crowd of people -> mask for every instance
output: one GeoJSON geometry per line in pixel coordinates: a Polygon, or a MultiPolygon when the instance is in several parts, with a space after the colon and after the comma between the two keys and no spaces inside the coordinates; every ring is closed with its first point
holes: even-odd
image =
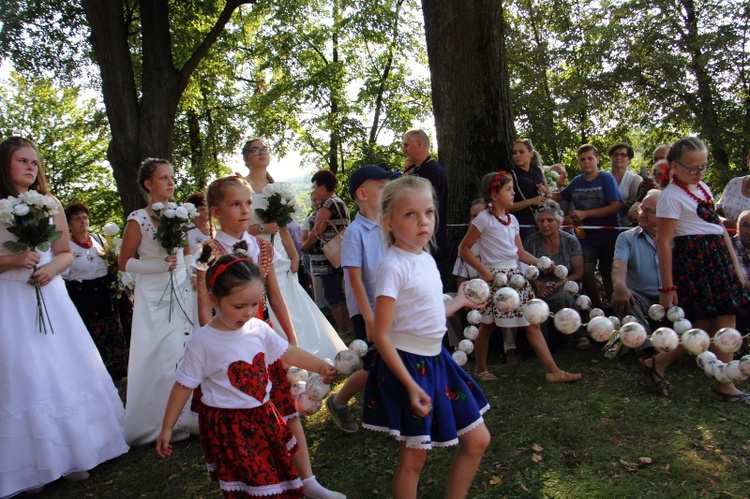
{"type": "MultiPolygon", "coordinates": [[[[581,174],[569,182],[563,165],[545,166],[528,138],[513,143],[513,164],[484,176],[479,183],[480,197],[470,203],[471,222],[456,255],[457,288],[446,301],[437,262],[446,251],[447,180],[444,169],[430,154],[429,139],[423,130],[411,130],[403,136],[404,172],[367,164],[349,175],[348,192],[358,211],[352,221],[347,204],[336,194],[337,176],[326,169],[311,176],[313,212],[301,226],[282,218],[264,219],[271,206],[270,147],[261,139],[248,140],[241,152],[250,174],[222,177],[188,199],[195,223],[175,248],[164,248],[162,208],[171,206],[176,186],[172,165],[164,159],[146,158],[138,178],[149,205],[128,215],[120,247],[89,230],[89,208],[77,202],[63,208],[49,191],[34,143],[15,136],[0,142],[0,241],[0,302],[4,308],[0,352],[0,448],[15,450],[0,454],[0,497],[37,491],[58,478],[85,480],[93,467],[128,452],[128,446],[154,444],[160,457],[172,455],[172,442],[200,435],[209,473],[227,497],[257,496],[331,498],[346,497],[319,484],[313,472],[308,446],[287,375],[290,365],[310,370],[330,382],[337,374],[328,360],[347,347],[341,338],[351,334],[369,345],[361,369],[324,401],[332,421],[347,434],[360,429],[349,402],[362,392],[362,427],[391,435],[398,441],[400,458],[393,480],[394,497],[414,497],[429,448],[459,445],[447,482],[447,497],[465,497],[491,438],[482,416],[490,408],[479,384],[498,380],[487,364],[491,338],[499,327],[508,364],[520,361],[517,342],[521,334],[543,367],[547,382],[574,382],[583,376],[559,368],[553,355],[561,340],[551,320],[532,325],[520,311],[471,301],[464,291],[468,279],[483,279],[494,291],[544,258],[570,270],[562,280],[545,271],[518,291],[522,304],[536,297],[545,300],[552,312],[577,306],[565,283],[580,284],[593,303],[619,316],[633,315],[648,328],[648,307],[681,305],[692,324],[712,334],[724,327],[747,327],[746,311],[750,286],[750,176],[731,181],[718,203],[702,178],[708,167],[708,148],[694,136],[655,149],[653,170],[636,173],[629,168],[635,150],[623,142],[609,148],[611,172],[601,171],[599,151],[588,143],[577,150],[581,174]],[[24,240],[13,223],[30,212],[12,204],[35,191],[43,196],[58,235],[20,252],[24,240]],[[454,361],[450,351],[462,338],[462,317],[473,308],[481,314],[472,375],[454,361]],[[126,377],[125,407],[113,382],[126,377]],[[329,252],[344,234],[338,257],[329,252]],[[321,302],[331,311],[332,322],[321,311],[321,302]],[[546,179],[549,171],[556,173],[555,186],[546,179]]],[[[669,396],[666,368],[686,352],[681,348],[640,358],[646,378],[658,395],[669,396]]],[[[717,401],[750,404],[750,396],[731,383],[717,382],[710,395],[717,401]]],[[[570,337],[579,350],[592,347],[583,327],[570,337]]],[[[730,361],[731,354],[717,353],[719,360],[730,361]]]]}

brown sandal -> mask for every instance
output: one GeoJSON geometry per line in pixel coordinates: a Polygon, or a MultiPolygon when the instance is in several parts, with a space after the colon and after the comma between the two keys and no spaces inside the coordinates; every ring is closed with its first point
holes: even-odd
{"type": "Polygon", "coordinates": [[[480,381],[494,381],[498,379],[495,375],[488,371],[487,371],[480,372],[475,372],[474,375],[475,379],[479,380],[480,381]]]}
{"type": "Polygon", "coordinates": [[[656,371],[655,366],[655,358],[651,356],[652,366],[645,365],[645,359],[639,359],[639,362],[644,373],[652,388],[657,395],[668,397],[669,395],[667,390],[665,378],[656,371]]]}

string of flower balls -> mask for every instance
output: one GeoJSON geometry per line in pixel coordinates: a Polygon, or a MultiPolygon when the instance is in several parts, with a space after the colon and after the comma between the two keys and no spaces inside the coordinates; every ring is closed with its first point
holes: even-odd
{"type": "MultiPolygon", "coordinates": [[[[661,326],[649,336],[645,328],[635,316],[627,315],[621,320],[615,316],[608,316],[599,308],[592,308],[592,301],[587,295],[579,294],[579,287],[575,281],[566,281],[563,290],[576,296],[576,306],[589,312],[589,322],[584,323],[578,311],[571,308],[562,308],[556,313],[550,312],[548,304],[540,299],[531,299],[522,305],[518,290],[523,288],[527,282],[538,278],[540,272],[550,272],[559,280],[566,280],[568,269],[562,265],[556,265],[547,257],[541,257],[535,266],[529,266],[523,275],[514,275],[509,279],[505,274],[497,273],[492,284],[499,288],[492,297],[495,307],[502,312],[509,313],[520,309],[525,319],[531,324],[541,324],[552,316],[555,327],[563,334],[573,334],[582,326],[586,326],[587,332],[594,341],[606,342],[617,337],[624,346],[637,349],[649,339],[657,352],[670,352],[682,344],[691,355],[696,356],[697,365],[710,377],[714,378],[721,383],[740,382],[750,378],[750,354],[725,364],[708,350],[712,342],[717,350],[726,353],[736,353],[750,334],[744,336],[735,328],[721,328],[712,339],[706,331],[692,326],[681,307],[675,305],[667,310],[659,303],[649,307],[648,316],[655,321],[664,323],[665,316],[672,326],[661,326]]],[[[473,342],[479,335],[477,324],[481,323],[482,314],[477,310],[470,310],[467,316],[469,324],[463,331],[464,335],[452,357],[462,367],[467,361],[467,356],[475,350],[473,342]]],[[[486,303],[490,297],[490,287],[483,279],[473,279],[466,283],[464,290],[467,297],[475,303],[486,303]]]]}

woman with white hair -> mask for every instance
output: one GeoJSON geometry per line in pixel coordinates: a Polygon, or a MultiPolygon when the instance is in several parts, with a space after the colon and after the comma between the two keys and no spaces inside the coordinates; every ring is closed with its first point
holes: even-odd
{"type": "MultiPolygon", "coordinates": [[[[560,225],[563,219],[563,213],[558,203],[552,200],[547,200],[537,207],[535,214],[535,219],[539,232],[528,236],[523,242],[524,248],[537,258],[544,256],[548,257],[557,265],[563,265],[568,268],[569,272],[566,279],[557,279],[552,273],[541,273],[538,279],[532,282],[536,296],[546,301],[552,312],[556,312],[563,308],[572,308],[577,310],[574,296],[562,289],[567,281],[575,281],[580,285],[583,274],[584,263],[580,244],[577,238],[573,235],[560,229],[560,225]]],[[[578,349],[588,349],[590,345],[588,340],[585,336],[577,334],[576,345],[578,349]]]]}

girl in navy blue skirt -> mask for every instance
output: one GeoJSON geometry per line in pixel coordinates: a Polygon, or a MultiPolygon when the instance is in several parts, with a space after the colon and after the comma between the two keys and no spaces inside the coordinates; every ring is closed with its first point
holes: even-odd
{"type": "Polygon", "coordinates": [[[446,331],[445,318],[464,306],[479,307],[468,300],[460,287],[456,297],[444,304],[440,276],[434,260],[424,249],[432,240],[436,224],[436,211],[431,184],[425,179],[410,176],[393,181],[385,186],[382,196],[382,226],[389,248],[379,268],[376,290],[374,342],[379,350],[369,373],[364,395],[363,427],[389,433],[398,440],[400,447],[400,461],[393,480],[392,489],[394,498],[416,497],[419,476],[425,461],[427,448],[460,444],[448,479],[446,497],[465,497],[491,438],[481,416],[489,407],[486,398],[476,383],[453,359],[441,342],[446,331]]]}

